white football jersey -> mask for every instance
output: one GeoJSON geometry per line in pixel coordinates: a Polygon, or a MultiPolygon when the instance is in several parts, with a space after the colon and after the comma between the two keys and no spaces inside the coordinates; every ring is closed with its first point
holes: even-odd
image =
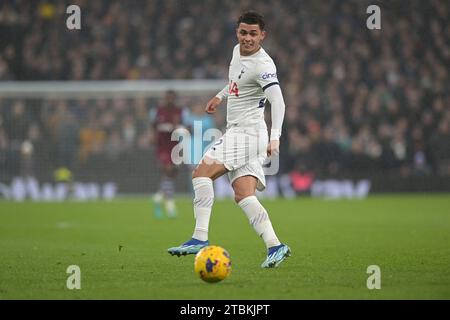
{"type": "Polygon", "coordinates": [[[251,56],[240,56],[239,44],[233,48],[233,54],[229,69],[229,78],[227,98],[227,125],[240,125],[244,126],[259,123],[265,126],[264,117],[264,109],[266,98],[264,92],[265,89],[273,85],[278,85],[276,67],[272,59],[263,48],[251,56]]]}

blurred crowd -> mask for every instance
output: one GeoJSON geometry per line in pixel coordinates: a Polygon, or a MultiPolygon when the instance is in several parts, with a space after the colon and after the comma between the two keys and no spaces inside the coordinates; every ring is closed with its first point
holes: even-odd
{"type": "MultiPolygon", "coordinates": [[[[164,99],[141,98],[63,99],[20,99],[14,98],[0,99],[0,178],[18,175],[27,176],[36,176],[45,172],[47,176],[56,168],[67,168],[76,172],[84,170],[94,163],[93,169],[100,164],[111,171],[111,163],[121,161],[136,173],[140,170],[146,170],[153,165],[147,162],[144,168],[135,168],[136,154],[143,153],[147,154],[146,158],[151,160],[150,155],[155,152],[156,138],[154,112],[157,106],[164,105],[164,99]]],[[[192,133],[192,139],[201,139],[198,130],[194,131],[195,121],[202,123],[203,132],[209,128],[215,128],[217,122],[220,127],[224,126],[224,115],[220,114],[216,117],[208,116],[204,111],[204,101],[193,98],[179,100],[178,106],[182,109],[182,125],[192,133]]],[[[191,161],[198,161],[201,156],[197,150],[192,149],[191,161]]],[[[206,140],[203,149],[209,144],[206,140]]]]}
{"type": "MultiPolygon", "coordinates": [[[[186,0],[124,1],[70,1],[81,7],[82,30],[69,30],[65,27],[67,2],[63,1],[33,1],[5,0],[0,3],[0,80],[53,80],[226,79],[232,50],[235,43],[235,21],[243,9],[253,8],[265,15],[268,35],[263,45],[276,63],[287,107],[282,147],[282,171],[311,171],[318,175],[338,175],[342,173],[390,173],[404,176],[419,175],[450,175],[450,2],[444,0],[378,1],[381,9],[381,30],[369,30],[366,26],[367,6],[377,1],[275,1],[190,1],[186,0]]],[[[115,156],[134,148],[151,149],[152,131],[148,114],[159,102],[152,99],[135,99],[51,101],[42,105],[33,101],[4,99],[0,99],[0,158],[6,158],[4,150],[27,150],[26,141],[42,142],[41,152],[46,156],[49,138],[54,142],[51,147],[61,162],[74,166],[97,154],[115,156]]],[[[205,102],[209,97],[184,105],[188,109],[205,102]]],[[[217,121],[217,127],[223,126],[223,115],[217,121]]]]}

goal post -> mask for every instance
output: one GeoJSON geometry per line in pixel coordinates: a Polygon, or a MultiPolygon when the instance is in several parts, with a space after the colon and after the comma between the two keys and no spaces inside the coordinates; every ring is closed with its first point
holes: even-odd
{"type": "Polygon", "coordinates": [[[134,98],[138,97],[159,98],[168,90],[175,90],[179,95],[187,97],[196,97],[221,90],[226,84],[225,80],[127,80],[123,81],[19,81],[6,81],[0,82],[0,98],[40,98],[46,99],[59,98],[94,98],[99,97],[106,98],[134,98]]]}

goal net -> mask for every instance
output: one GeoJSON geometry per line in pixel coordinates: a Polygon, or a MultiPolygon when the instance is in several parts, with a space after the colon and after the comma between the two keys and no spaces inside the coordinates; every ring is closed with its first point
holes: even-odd
{"type": "MultiPolygon", "coordinates": [[[[72,196],[78,199],[111,198],[118,194],[151,194],[157,190],[161,171],[155,156],[155,136],[151,115],[153,110],[160,104],[166,91],[173,90],[177,93],[177,104],[188,114],[203,108],[211,97],[224,87],[225,82],[220,80],[203,80],[181,81],[169,81],[35,82],[4,82],[0,84],[0,198],[61,200],[72,196]]],[[[179,165],[176,186],[176,193],[190,193],[190,165],[179,165]]],[[[214,117],[215,126],[220,129],[224,123],[224,113],[214,117]]]]}

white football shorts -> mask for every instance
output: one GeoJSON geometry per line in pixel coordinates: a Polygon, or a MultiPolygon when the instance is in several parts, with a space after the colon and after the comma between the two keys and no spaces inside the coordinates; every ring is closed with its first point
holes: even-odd
{"type": "Polygon", "coordinates": [[[206,151],[204,156],[219,162],[223,164],[229,170],[228,175],[231,184],[239,177],[249,175],[254,176],[258,179],[257,188],[258,192],[264,190],[266,185],[263,164],[267,156],[268,133],[266,128],[254,127],[241,127],[233,126],[226,130],[225,134],[219,139],[206,151]]]}

